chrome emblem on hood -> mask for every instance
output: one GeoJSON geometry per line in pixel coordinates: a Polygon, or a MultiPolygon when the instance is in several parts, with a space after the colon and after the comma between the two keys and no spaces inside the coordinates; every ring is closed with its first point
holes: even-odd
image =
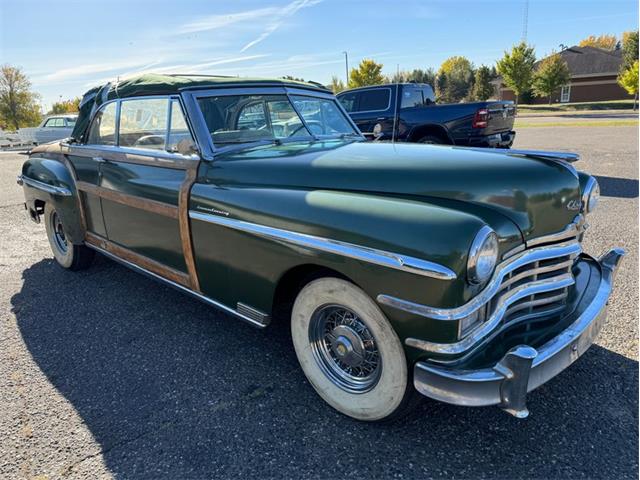
{"type": "Polygon", "coordinates": [[[566,206],[568,210],[576,211],[581,209],[581,200],[577,200],[575,199],[569,201],[566,206]]]}

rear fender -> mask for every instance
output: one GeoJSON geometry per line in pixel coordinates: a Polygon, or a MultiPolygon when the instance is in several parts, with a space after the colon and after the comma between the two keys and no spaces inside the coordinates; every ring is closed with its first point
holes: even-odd
{"type": "Polygon", "coordinates": [[[32,218],[37,222],[42,211],[38,206],[42,203],[51,204],[59,216],[63,224],[66,236],[73,244],[82,244],[85,236],[85,230],[78,192],[75,185],[74,175],[60,154],[49,154],[45,156],[31,156],[23,165],[21,179],[24,191],[26,204],[32,218]]]}

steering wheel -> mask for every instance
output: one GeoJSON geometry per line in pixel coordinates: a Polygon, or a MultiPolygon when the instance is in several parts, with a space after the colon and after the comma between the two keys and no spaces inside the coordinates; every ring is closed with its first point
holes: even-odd
{"type": "Polygon", "coordinates": [[[154,146],[163,145],[165,140],[164,136],[153,134],[149,134],[151,135],[146,135],[139,138],[135,141],[133,146],[135,147],[150,146],[154,146]]]}
{"type": "MultiPolygon", "coordinates": [[[[325,132],[321,123],[317,121],[308,121],[306,122],[312,134],[321,135],[325,132]]],[[[292,132],[288,134],[288,137],[292,137],[301,130],[305,128],[305,124],[301,124],[292,131],[292,132]]]]}

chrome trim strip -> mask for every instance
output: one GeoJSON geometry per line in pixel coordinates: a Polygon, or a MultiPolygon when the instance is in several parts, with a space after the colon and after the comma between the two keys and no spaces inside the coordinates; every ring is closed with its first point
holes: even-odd
{"type": "Polygon", "coordinates": [[[506,275],[520,267],[535,262],[564,256],[577,255],[582,251],[580,243],[574,242],[557,245],[540,247],[526,251],[507,261],[500,264],[497,268],[492,279],[481,293],[462,306],[451,308],[445,308],[433,307],[405,300],[385,294],[377,295],[377,302],[416,315],[427,317],[437,320],[456,321],[473,313],[493,298],[500,289],[503,280],[506,275]]]}
{"type": "Polygon", "coordinates": [[[530,247],[546,243],[553,243],[572,238],[576,238],[580,232],[580,227],[583,223],[584,219],[582,215],[577,215],[573,222],[568,225],[562,230],[558,232],[530,239],[526,241],[526,246],[530,247]]]}
{"type": "Polygon", "coordinates": [[[452,404],[467,406],[479,406],[500,405],[508,410],[512,402],[505,395],[505,387],[521,387],[520,398],[524,404],[524,395],[540,386],[563,371],[578,359],[593,343],[605,321],[607,310],[606,306],[612,291],[616,271],[625,252],[619,248],[615,248],[598,258],[602,274],[596,295],[572,324],[558,335],[538,349],[526,348],[532,350],[529,365],[521,369],[509,364],[509,357],[519,353],[522,346],[511,349],[495,367],[475,370],[458,370],[432,365],[426,362],[417,362],[414,368],[414,385],[421,394],[437,400],[452,404]],[[513,381],[522,385],[510,385],[513,381]]]}
{"type": "Polygon", "coordinates": [[[220,216],[204,214],[190,209],[189,214],[190,218],[250,233],[254,235],[311,249],[339,255],[405,272],[443,280],[456,280],[456,274],[448,268],[435,263],[409,256],[389,252],[335,240],[252,223],[220,216]]]}
{"type": "MultiPolygon", "coordinates": [[[[505,315],[507,316],[513,313],[532,307],[536,307],[556,303],[567,298],[569,293],[565,290],[563,292],[557,295],[546,297],[517,304],[517,305],[510,307],[505,311],[505,315]]],[[[562,305],[563,310],[567,305],[562,305]]]]}
{"type": "Polygon", "coordinates": [[[575,281],[572,274],[568,273],[560,276],[530,283],[513,290],[500,299],[491,317],[465,338],[455,343],[436,343],[414,338],[406,338],[405,345],[417,348],[424,351],[442,354],[459,354],[469,349],[492,331],[499,326],[504,315],[509,306],[515,302],[528,296],[552,291],[573,285],[575,281]]]}
{"type": "Polygon", "coordinates": [[[72,196],[72,192],[67,188],[50,185],[23,175],[19,175],[16,182],[20,185],[27,185],[29,186],[53,195],[66,196],[72,196]]]}
{"type": "Polygon", "coordinates": [[[188,156],[177,153],[173,153],[162,150],[145,149],[141,148],[123,147],[112,145],[86,144],[71,144],[70,147],[76,149],[81,149],[98,151],[102,151],[106,153],[137,155],[137,156],[180,161],[196,161],[201,160],[199,156],[195,154],[188,156]]]}
{"type": "Polygon", "coordinates": [[[553,264],[542,267],[535,268],[529,269],[518,274],[513,276],[506,281],[501,284],[501,290],[516,282],[520,280],[529,276],[552,272],[556,270],[566,269],[572,266],[575,257],[571,255],[570,259],[563,262],[553,264]]]}
{"type": "Polygon", "coordinates": [[[123,259],[97,246],[89,243],[85,243],[86,246],[93,249],[115,261],[133,270],[143,274],[153,279],[158,280],[205,303],[221,310],[249,323],[255,327],[264,328],[267,324],[259,322],[232,309],[223,304],[190,289],[143,268],[133,263],[123,259]]]}

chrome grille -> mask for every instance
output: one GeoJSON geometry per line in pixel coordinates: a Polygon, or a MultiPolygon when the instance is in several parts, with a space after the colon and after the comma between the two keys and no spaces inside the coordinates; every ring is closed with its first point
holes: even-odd
{"type": "Polygon", "coordinates": [[[563,310],[566,304],[570,286],[574,283],[572,268],[577,252],[572,254],[532,261],[506,273],[503,278],[499,288],[495,295],[490,301],[487,308],[490,317],[496,314],[501,307],[505,311],[502,314],[501,323],[505,324],[513,321],[555,314],[563,310]],[[545,288],[534,289],[530,287],[543,284],[545,288]]]}

